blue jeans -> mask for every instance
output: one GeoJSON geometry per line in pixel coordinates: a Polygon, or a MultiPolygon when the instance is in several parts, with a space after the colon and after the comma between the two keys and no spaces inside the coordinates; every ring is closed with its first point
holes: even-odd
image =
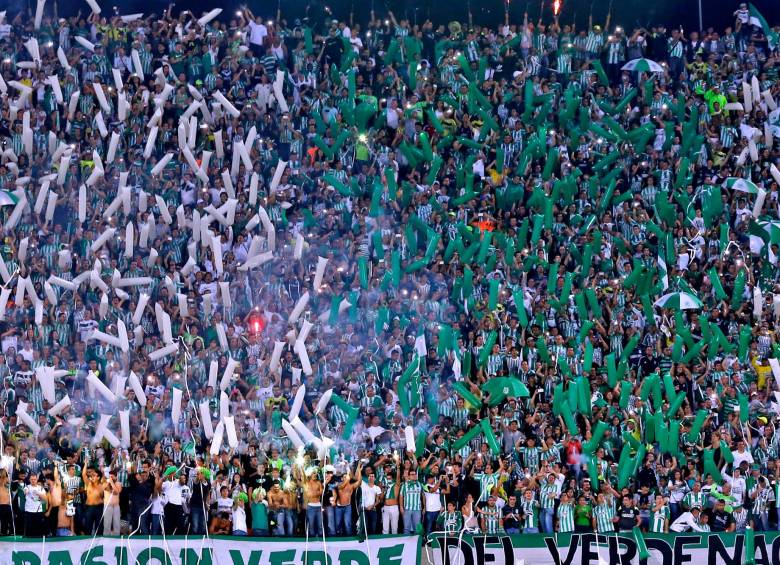
{"type": "Polygon", "coordinates": [[[553,533],[554,529],[553,527],[554,509],[552,508],[545,508],[541,510],[541,520],[542,531],[545,533],[553,533]]]}
{"type": "Polygon", "coordinates": [[[373,535],[379,533],[378,529],[379,521],[379,511],[375,509],[373,510],[363,510],[365,521],[364,528],[364,532],[368,535],[373,535]]]}
{"type": "Polygon", "coordinates": [[[533,527],[527,527],[523,529],[523,533],[526,534],[538,534],[539,532],[539,528],[533,527]]]}
{"type": "Polygon", "coordinates": [[[322,535],[323,522],[322,513],[322,506],[316,506],[308,505],[306,511],[306,516],[308,528],[308,535],[318,537],[322,535]]]}
{"type": "Polygon", "coordinates": [[[85,505],[84,510],[85,520],[84,527],[87,535],[99,535],[102,531],[102,516],[104,509],[103,505],[85,505]]]}
{"type": "Polygon", "coordinates": [[[767,511],[757,513],[753,513],[754,528],[758,531],[768,531],[769,522],[768,513],[767,511]]]}
{"type": "Polygon", "coordinates": [[[336,506],[335,513],[336,529],[339,535],[352,536],[354,533],[352,523],[352,508],[350,504],[345,506],[336,506]]]}
{"type": "Polygon", "coordinates": [[[159,514],[153,514],[151,522],[151,535],[158,535],[158,536],[162,534],[162,525],[163,515],[159,514]]]}
{"type": "Polygon", "coordinates": [[[233,530],[232,533],[233,536],[247,536],[247,532],[246,531],[238,530],[233,530]]]}
{"type": "Polygon", "coordinates": [[[421,523],[421,510],[405,510],[403,514],[403,518],[404,534],[412,534],[416,533],[418,527],[421,523]]]}
{"type": "Polygon", "coordinates": [[[204,535],[205,531],[206,523],[205,516],[202,509],[193,508],[190,515],[190,534],[195,535],[204,535]]]}
{"type": "Polygon", "coordinates": [[[435,511],[431,512],[426,511],[424,518],[424,529],[426,534],[429,534],[435,531],[436,527],[436,522],[440,513],[439,511],[435,511]]]}
{"type": "Polygon", "coordinates": [[[141,513],[147,508],[139,508],[131,510],[131,523],[130,525],[131,531],[138,529],[138,533],[142,535],[149,535],[151,530],[153,518],[150,510],[142,514],[141,513]]]}
{"type": "Polygon", "coordinates": [[[520,532],[519,528],[507,527],[509,528],[505,528],[505,532],[506,534],[515,535],[520,533],[520,532]]]}
{"type": "Polygon", "coordinates": [[[327,522],[327,535],[331,536],[335,536],[337,531],[336,518],[335,507],[331,506],[327,506],[325,510],[327,522]]]}
{"type": "Polygon", "coordinates": [[[288,536],[294,536],[294,524],[292,512],[288,509],[279,509],[277,515],[277,525],[276,530],[277,536],[283,537],[288,536]]]}

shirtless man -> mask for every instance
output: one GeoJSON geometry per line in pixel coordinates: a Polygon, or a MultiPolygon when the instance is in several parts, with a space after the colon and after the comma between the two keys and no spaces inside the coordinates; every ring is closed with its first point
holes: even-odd
{"type": "Polygon", "coordinates": [[[64,499],[58,508],[57,517],[57,522],[56,537],[66,537],[74,535],[74,519],[75,509],[73,509],[73,495],[69,494],[65,494],[64,499]]]}
{"type": "Polygon", "coordinates": [[[290,482],[286,484],[284,489],[285,501],[283,505],[284,517],[286,523],[285,530],[290,536],[295,535],[295,522],[299,511],[298,490],[297,482],[291,480],[290,482]]]}
{"type": "Polygon", "coordinates": [[[278,536],[285,536],[285,531],[284,508],[286,501],[286,496],[280,487],[280,483],[278,480],[274,480],[273,485],[268,494],[269,509],[276,518],[278,536]]]}
{"type": "Polygon", "coordinates": [[[100,520],[103,513],[104,487],[103,482],[98,472],[90,468],[85,464],[82,470],[82,477],[86,494],[86,501],[84,513],[84,527],[88,535],[100,535],[99,530],[101,529],[100,520]]]}
{"type": "Polygon", "coordinates": [[[55,465],[53,479],[48,480],[50,504],[45,513],[48,524],[48,530],[52,535],[56,532],[59,512],[62,501],[63,490],[58,465],[55,465]]]}
{"type": "Polygon", "coordinates": [[[308,528],[308,535],[318,537],[322,535],[323,520],[322,511],[322,502],[323,486],[319,478],[319,471],[313,471],[305,480],[303,484],[303,499],[306,506],[306,516],[308,528]]]}
{"type": "Polygon", "coordinates": [[[345,475],[341,483],[337,489],[337,503],[335,511],[337,533],[340,529],[342,535],[349,536],[354,536],[352,516],[351,498],[355,490],[361,482],[362,478],[362,463],[358,463],[355,480],[351,479],[349,470],[345,475]]]}
{"type": "Polygon", "coordinates": [[[231,531],[231,521],[230,514],[226,512],[220,512],[213,517],[210,523],[209,530],[210,534],[226,535],[230,535],[231,531]]]}
{"type": "Polygon", "coordinates": [[[103,502],[105,507],[103,517],[103,525],[104,535],[120,535],[120,509],[119,502],[122,485],[117,479],[117,475],[116,471],[112,469],[108,474],[108,480],[104,481],[104,498],[103,502]]]}
{"type": "Polygon", "coordinates": [[[399,513],[398,501],[401,478],[401,466],[396,459],[396,475],[394,481],[391,475],[392,468],[386,464],[383,485],[383,492],[382,497],[384,504],[382,510],[382,533],[386,535],[389,534],[397,534],[400,514],[399,513]]]}
{"type": "Polygon", "coordinates": [[[7,468],[0,468],[0,536],[6,536],[15,535],[15,528],[13,522],[13,516],[11,502],[9,479],[7,468]]]}

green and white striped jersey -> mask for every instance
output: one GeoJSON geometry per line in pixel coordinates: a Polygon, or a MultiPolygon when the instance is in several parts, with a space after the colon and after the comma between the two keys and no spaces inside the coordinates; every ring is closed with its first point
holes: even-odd
{"type": "Polygon", "coordinates": [[[381,481],[381,485],[383,489],[385,501],[390,500],[397,500],[396,488],[395,490],[396,485],[395,481],[386,477],[381,481]]]}
{"type": "Polygon", "coordinates": [[[529,500],[524,498],[520,504],[521,509],[523,513],[522,524],[523,522],[523,528],[539,528],[539,502],[533,499],[529,500]]]}
{"type": "Polygon", "coordinates": [[[531,473],[535,473],[538,471],[540,462],[541,448],[534,446],[536,447],[522,447],[517,450],[522,455],[524,463],[531,473]]]}
{"type": "Polygon", "coordinates": [[[558,521],[558,525],[557,532],[564,533],[572,532],[575,530],[574,519],[574,506],[572,502],[561,503],[557,511],[558,521]]]}
{"type": "Polygon", "coordinates": [[[442,520],[442,526],[444,531],[449,534],[458,533],[462,527],[462,515],[460,511],[448,512],[450,511],[445,511],[441,514],[442,520]]]}
{"type": "Polygon", "coordinates": [[[666,524],[670,517],[670,511],[669,507],[665,505],[658,511],[653,511],[651,518],[650,531],[654,533],[664,533],[666,530],[666,524]]]}
{"type": "Polygon", "coordinates": [[[684,49],[684,44],[680,39],[668,38],[668,49],[670,57],[682,58],[684,49]]]}
{"type": "Polygon", "coordinates": [[[480,501],[486,501],[489,496],[492,489],[499,484],[500,474],[497,472],[491,474],[483,473],[475,473],[473,478],[479,482],[480,486],[480,501]]]}
{"type": "Polygon", "coordinates": [[[558,494],[558,490],[557,486],[553,483],[546,483],[541,486],[540,496],[541,502],[541,507],[545,509],[549,509],[554,508],[557,498],[558,494]]]}
{"type": "Polygon", "coordinates": [[[611,504],[607,502],[594,506],[593,514],[596,520],[596,529],[598,533],[615,532],[613,521],[612,520],[615,516],[615,511],[611,504]]]}
{"type": "Polygon", "coordinates": [[[486,507],[483,511],[484,529],[484,533],[491,534],[497,534],[500,530],[500,512],[498,508],[494,506],[495,507],[486,507]]]}
{"type": "Polygon", "coordinates": [[[586,37],[585,48],[586,53],[598,53],[602,48],[604,44],[604,35],[600,33],[596,33],[595,31],[590,31],[586,37]]]}
{"type": "Polygon", "coordinates": [[[691,491],[684,496],[682,502],[689,511],[693,506],[705,507],[706,498],[705,494],[701,490],[698,494],[691,491]]]}
{"type": "Polygon", "coordinates": [[[401,485],[400,493],[403,498],[403,509],[410,511],[418,511],[422,510],[422,504],[421,502],[423,485],[418,481],[406,481],[401,485]]]}

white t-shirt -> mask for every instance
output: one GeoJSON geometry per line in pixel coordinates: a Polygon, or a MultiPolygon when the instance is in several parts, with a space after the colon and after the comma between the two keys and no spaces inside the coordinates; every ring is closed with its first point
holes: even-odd
{"type": "Polygon", "coordinates": [[[178,481],[165,481],[162,486],[162,491],[166,501],[166,503],[177,505],[183,505],[182,486],[178,481]]]}
{"type": "Polygon", "coordinates": [[[441,491],[437,488],[435,492],[427,492],[428,487],[427,484],[423,492],[425,499],[425,512],[434,512],[442,510],[441,497],[441,491]]]}
{"type": "Polygon", "coordinates": [[[670,529],[671,531],[679,533],[688,531],[690,528],[694,531],[702,531],[691,512],[684,512],[671,524],[670,529]]]}
{"type": "Polygon", "coordinates": [[[246,513],[243,507],[239,506],[233,510],[232,515],[233,530],[238,531],[247,532],[246,513]]]}
{"type": "Polygon", "coordinates": [[[248,25],[250,33],[250,43],[257,45],[262,45],[264,39],[268,34],[267,27],[263,24],[258,24],[254,21],[250,21],[248,25]]]}
{"type": "Polygon", "coordinates": [[[742,504],[744,502],[745,496],[747,490],[746,483],[745,479],[741,477],[737,478],[732,478],[728,481],[731,486],[731,495],[736,499],[738,503],[742,504]]]}
{"type": "Polygon", "coordinates": [[[164,513],[164,507],[165,501],[164,497],[160,496],[153,496],[151,500],[151,513],[154,515],[160,515],[164,513]]]}
{"type": "Polygon", "coordinates": [[[217,506],[218,512],[227,512],[231,511],[233,504],[232,498],[226,497],[219,497],[217,501],[217,506]]]}
{"type": "Polygon", "coordinates": [[[21,349],[18,353],[27,361],[31,363],[33,363],[32,362],[34,358],[34,353],[32,348],[28,349],[27,350],[27,346],[24,347],[26,348],[21,349]]]}
{"type": "Polygon", "coordinates": [[[361,483],[362,496],[362,500],[363,508],[368,509],[376,504],[377,496],[382,493],[382,489],[376,484],[372,486],[365,482],[361,483]]]}
{"type": "Polygon", "coordinates": [[[752,465],[754,461],[752,454],[747,450],[741,453],[738,451],[733,451],[732,454],[734,458],[734,462],[732,463],[733,468],[738,468],[742,461],[746,461],[752,465]]]}
{"type": "Polygon", "coordinates": [[[24,512],[43,512],[43,505],[42,500],[45,498],[46,490],[40,485],[33,486],[29,485],[24,488],[25,499],[24,512]]]}
{"type": "Polygon", "coordinates": [[[386,122],[388,127],[393,129],[397,129],[399,125],[399,114],[397,108],[388,108],[386,111],[386,122]]]}

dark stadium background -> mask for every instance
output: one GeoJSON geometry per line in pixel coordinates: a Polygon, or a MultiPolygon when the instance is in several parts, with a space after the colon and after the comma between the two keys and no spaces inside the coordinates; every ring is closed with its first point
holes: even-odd
{"type": "MultiPolygon", "coordinates": [[[[342,17],[353,9],[357,21],[367,21],[372,4],[380,17],[390,7],[399,18],[405,16],[413,22],[423,23],[428,16],[436,23],[454,20],[466,21],[469,2],[465,0],[280,0],[283,13],[287,18],[304,17],[308,5],[309,15],[321,17],[327,6],[336,17],[342,17]]],[[[647,27],[656,22],[665,22],[667,27],[681,25],[687,30],[698,28],[698,0],[621,1],[615,0],[612,7],[613,22],[628,28],[640,25],[647,27]]],[[[603,23],[610,2],[602,0],[564,0],[561,22],[571,22],[575,16],[580,29],[587,24],[587,17],[592,5],[595,22],[603,23]]],[[[702,0],[704,28],[712,26],[719,31],[733,23],[732,14],[739,4],[734,0],[702,0]]],[[[110,13],[114,5],[124,14],[139,12],[160,14],[169,3],[161,0],[98,0],[105,13],[110,13]]],[[[493,23],[503,18],[504,0],[470,0],[474,23],[493,23]]],[[[234,0],[213,2],[179,0],[175,10],[187,8],[198,14],[214,7],[223,7],[229,14],[244,2],[234,0]]],[[[513,22],[520,20],[527,5],[529,15],[534,21],[539,17],[540,1],[512,0],[509,4],[513,22]]],[[[780,0],[755,0],[755,4],[771,24],[780,22],[780,0]]],[[[255,0],[246,3],[256,14],[271,18],[275,17],[278,0],[259,2],[255,0]]],[[[89,12],[89,6],[81,0],[69,1],[59,0],[59,14],[74,13],[80,8],[84,14],[89,12]]],[[[0,0],[0,8],[7,9],[11,15],[36,4],[33,0],[0,0]]],[[[552,0],[548,0],[544,7],[545,20],[551,19],[552,0]]],[[[54,0],[48,0],[47,9],[52,5],[54,0]]]]}

